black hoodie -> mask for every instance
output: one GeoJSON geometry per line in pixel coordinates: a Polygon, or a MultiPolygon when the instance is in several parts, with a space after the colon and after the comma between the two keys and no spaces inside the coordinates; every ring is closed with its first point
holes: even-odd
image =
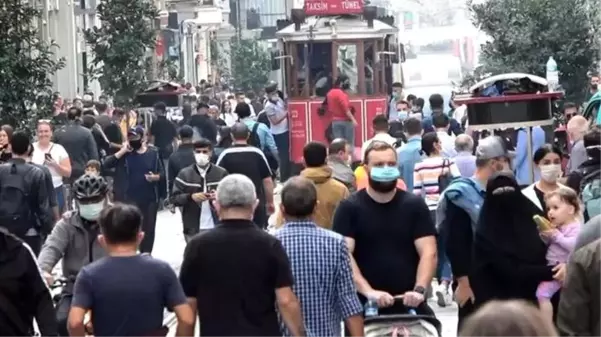
{"type": "Polygon", "coordinates": [[[41,336],[58,336],[54,307],[50,291],[41,275],[33,252],[18,238],[0,228],[0,336],[33,336],[33,321],[35,317],[41,336]]]}

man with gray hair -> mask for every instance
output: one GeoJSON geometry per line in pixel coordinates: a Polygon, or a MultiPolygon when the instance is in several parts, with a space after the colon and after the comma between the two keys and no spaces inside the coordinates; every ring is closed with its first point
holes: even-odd
{"type": "Polygon", "coordinates": [[[466,134],[462,134],[457,136],[455,140],[455,148],[457,155],[455,158],[455,162],[460,172],[462,177],[468,178],[473,176],[475,172],[476,168],[476,158],[473,154],[474,141],[473,141],[472,137],[466,134]]]}
{"type": "MultiPolygon", "coordinates": [[[[240,174],[231,174],[222,179],[216,191],[215,207],[219,215],[220,224],[212,230],[194,237],[187,245],[180,273],[180,282],[191,306],[196,311],[201,322],[200,336],[281,336],[277,310],[288,330],[295,336],[306,336],[299,302],[292,291],[293,277],[287,254],[279,240],[264,231],[258,229],[252,221],[254,210],[258,204],[254,183],[247,177],[240,174]]],[[[184,331],[183,335],[190,336],[195,335],[193,331],[184,331]]]]}
{"type": "MultiPolygon", "coordinates": [[[[281,241],[291,262],[293,274],[296,284],[294,290],[300,301],[308,331],[317,336],[341,336],[340,320],[345,322],[350,336],[363,336],[363,324],[362,309],[353,280],[350,256],[343,236],[332,231],[320,228],[312,219],[318,202],[318,191],[313,182],[306,177],[293,177],[288,180],[282,189],[280,210],[286,221],[284,227],[275,234],[281,241]],[[310,270],[317,273],[306,272],[310,270]],[[313,258],[319,255],[319,259],[313,258]]],[[[292,336],[291,331],[285,329],[284,336],[292,336]]]]}
{"type": "Polygon", "coordinates": [[[584,144],[583,138],[589,129],[589,123],[583,116],[577,115],[572,117],[567,124],[567,131],[569,138],[573,143],[570,152],[570,158],[566,170],[568,174],[578,169],[582,163],[584,163],[588,158],[584,144]]]}

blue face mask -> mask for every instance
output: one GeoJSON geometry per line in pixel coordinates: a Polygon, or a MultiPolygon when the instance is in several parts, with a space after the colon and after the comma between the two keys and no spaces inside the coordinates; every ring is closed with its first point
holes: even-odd
{"type": "Polygon", "coordinates": [[[383,166],[381,167],[374,167],[370,169],[370,177],[373,181],[378,182],[387,182],[396,181],[400,176],[400,172],[397,166],[383,166]]]}
{"type": "Polygon", "coordinates": [[[399,121],[400,120],[405,120],[408,116],[408,112],[403,110],[398,110],[400,111],[397,111],[399,121]]]}

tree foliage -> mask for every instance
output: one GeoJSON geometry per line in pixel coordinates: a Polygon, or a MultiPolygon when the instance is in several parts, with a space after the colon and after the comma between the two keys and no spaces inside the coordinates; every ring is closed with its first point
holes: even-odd
{"type": "Polygon", "coordinates": [[[482,72],[495,74],[513,72],[522,72],[545,76],[545,66],[549,56],[553,56],[558,64],[561,84],[565,90],[568,99],[582,101],[587,89],[587,72],[594,69],[599,53],[599,7],[589,0],[495,0],[468,4],[472,12],[474,24],[491,38],[482,47],[480,61],[482,65],[482,72]]]}
{"type": "Polygon", "coordinates": [[[97,13],[101,22],[101,26],[89,29],[84,32],[85,38],[93,53],[93,60],[89,72],[92,77],[98,79],[103,91],[112,96],[117,106],[132,107],[135,96],[139,91],[145,89],[147,82],[147,69],[149,53],[156,46],[156,32],[153,26],[154,19],[158,16],[159,12],[150,0],[102,0],[97,7],[97,13]]]}
{"type": "Polygon", "coordinates": [[[233,82],[241,90],[257,90],[264,86],[269,81],[269,74],[271,70],[271,64],[269,52],[261,46],[259,40],[240,40],[232,43],[231,52],[231,73],[233,82]]]}
{"type": "Polygon", "coordinates": [[[29,127],[32,121],[52,115],[52,83],[50,76],[63,67],[64,63],[62,59],[56,60],[56,56],[52,50],[56,45],[40,40],[39,32],[35,25],[36,19],[40,17],[40,12],[20,0],[3,0],[0,5],[0,21],[2,25],[0,32],[0,110],[1,122],[9,124],[19,128],[29,127]]]}

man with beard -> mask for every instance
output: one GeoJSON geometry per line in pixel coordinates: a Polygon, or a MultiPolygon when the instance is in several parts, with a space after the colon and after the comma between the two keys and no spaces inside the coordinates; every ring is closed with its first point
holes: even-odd
{"type": "Polygon", "coordinates": [[[508,151],[502,139],[496,136],[492,136],[480,140],[476,152],[476,170],[474,176],[470,178],[459,178],[452,181],[440,197],[436,214],[436,220],[439,233],[439,250],[446,253],[450,261],[452,273],[454,278],[453,289],[458,306],[459,330],[465,317],[472,313],[475,299],[469,280],[469,274],[471,270],[473,239],[481,208],[484,202],[485,188],[489,178],[497,172],[510,170],[510,158],[514,155],[508,151]]]}
{"type": "Polygon", "coordinates": [[[375,141],[367,148],[364,159],[368,175],[368,187],[355,193],[341,203],[336,211],[333,222],[333,229],[344,236],[354,264],[353,277],[362,301],[369,300],[376,301],[380,309],[379,314],[404,314],[414,307],[418,314],[435,315],[425,300],[426,288],[430,285],[436,265],[436,231],[427,206],[422,198],[411,193],[398,189],[396,185],[400,174],[397,164],[397,155],[395,150],[390,144],[375,141]]]}

